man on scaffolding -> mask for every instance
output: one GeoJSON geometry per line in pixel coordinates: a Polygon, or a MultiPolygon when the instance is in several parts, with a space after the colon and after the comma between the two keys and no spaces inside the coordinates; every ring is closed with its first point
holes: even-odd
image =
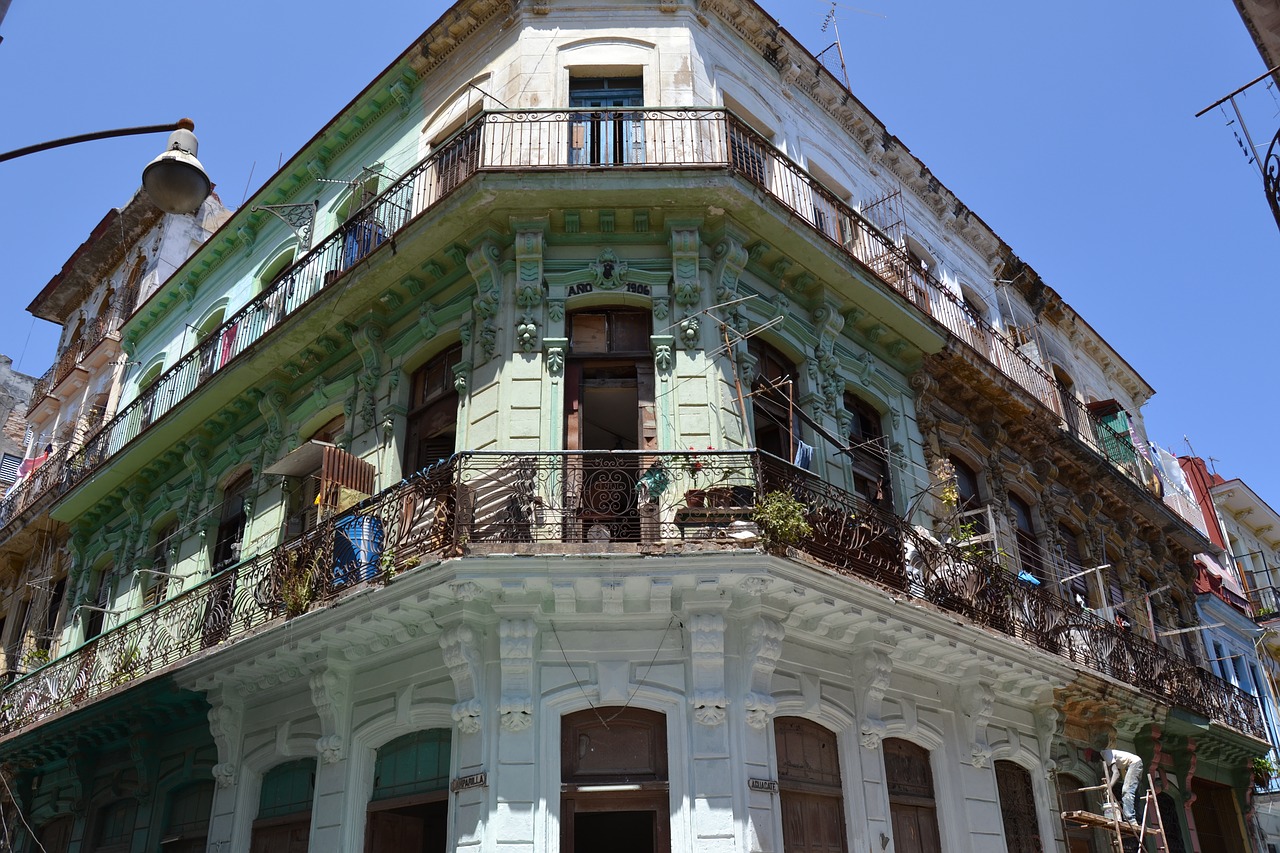
{"type": "Polygon", "coordinates": [[[1100,752],[1090,749],[1086,757],[1090,760],[1103,760],[1106,773],[1106,785],[1113,790],[1117,782],[1122,782],[1121,795],[1122,816],[1125,821],[1136,824],[1135,803],[1138,786],[1142,776],[1143,768],[1142,759],[1135,754],[1120,750],[1108,748],[1100,752]]]}

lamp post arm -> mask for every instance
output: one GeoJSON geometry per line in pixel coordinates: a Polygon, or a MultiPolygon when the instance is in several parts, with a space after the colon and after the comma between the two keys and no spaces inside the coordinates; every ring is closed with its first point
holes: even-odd
{"type": "Polygon", "coordinates": [[[45,142],[0,154],[0,162],[6,161],[46,150],[84,142],[117,137],[174,131],[178,129],[190,129],[195,125],[188,119],[182,119],[174,123],[108,130],[78,135],[45,142]]]}

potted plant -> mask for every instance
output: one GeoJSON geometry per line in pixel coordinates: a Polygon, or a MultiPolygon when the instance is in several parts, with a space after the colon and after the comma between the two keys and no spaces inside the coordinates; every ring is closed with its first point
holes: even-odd
{"type": "Polygon", "coordinates": [[[1254,757],[1252,764],[1253,784],[1258,788],[1268,788],[1275,777],[1278,768],[1269,755],[1254,757]]]}
{"type": "Polygon", "coordinates": [[[768,546],[777,545],[782,546],[793,545],[812,533],[812,528],[806,520],[807,507],[788,492],[776,491],[767,492],[756,504],[752,517],[759,527],[763,541],[768,546]]]}

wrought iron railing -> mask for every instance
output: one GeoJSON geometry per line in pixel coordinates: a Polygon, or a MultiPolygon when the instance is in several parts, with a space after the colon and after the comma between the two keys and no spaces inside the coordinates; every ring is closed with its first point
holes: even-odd
{"type": "Polygon", "coordinates": [[[756,524],[753,513],[762,495],[784,491],[799,501],[811,530],[787,547],[837,573],[885,585],[1131,685],[1168,704],[1180,706],[1250,734],[1265,736],[1258,705],[1248,694],[1161,647],[1052,594],[1025,584],[987,552],[937,541],[897,517],[794,466],[759,452],[707,452],[693,453],[591,452],[529,453],[462,453],[406,480],[296,539],[253,556],[145,611],[14,682],[0,696],[0,732],[14,731],[54,713],[81,705],[131,680],[198,655],[275,620],[296,616],[366,582],[384,580],[434,560],[470,554],[627,551],[638,553],[677,542],[708,548],[756,547],[770,531],[756,524]]]}
{"type": "Polygon", "coordinates": [[[30,415],[45,397],[52,393],[93,350],[96,346],[110,334],[117,332],[122,324],[123,319],[115,306],[111,306],[108,311],[93,318],[84,331],[80,339],[62,353],[55,362],[34,384],[27,406],[26,415],[30,415]]]}
{"type": "Polygon", "coordinates": [[[23,480],[15,485],[0,501],[0,541],[10,534],[6,529],[21,516],[23,512],[33,506],[45,495],[56,492],[62,486],[66,462],[72,448],[68,445],[56,450],[23,480]]]}
{"type": "Polygon", "coordinates": [[[1264,180],[1264,189],[1270,207],[1278,227],[1280,227],[1280,131],[1279,129],[1269,146],[1264,162],[1263,172],[1264,180]]]}

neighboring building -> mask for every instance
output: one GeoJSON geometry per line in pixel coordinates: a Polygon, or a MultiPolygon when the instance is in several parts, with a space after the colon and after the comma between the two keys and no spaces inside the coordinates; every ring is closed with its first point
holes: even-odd
{"type": "Polygon", "coordinates": [[[1098,808],[1087,747],[1137,750],[1153,769],[1173,850],[1241,850],[1252,758],[1270,749],[1254,697],[1204,668],[1195,626],[1194,557],[1210,543],[1162,500],[1139,409],[1154,391],[1083,319],[757,5],[504,4],[465,0],[429,28],[123,321],[119,405],[68,457],[47,499],[71,568],[52,661],[11,684],[0,702],[0,756],[12,802],[45,850],[584,850],[610,845],[637,850],[1104,850],[1105,832],[1062,824],[1061,808],[1098,808]]]}
{"type": "Polygon", "coordinates": [[[1280,846],[1280,716],[1276,708],[1276,686],[1280,681],[1280,645],[1276,632],[1280,625],[1280,597],[1280,515],[1240,479],[1226,480],[1211,471],[1199,457],[1183,457],[1181,463],[1204,509],[1209,531],[1221,560],[1202,554],[1198,587],[1205,630],[1205,644],[1216,672],[1258,698],[1272,747],[1255,781],[1252,808],[1260,835],[1268,846],[1280,846]]]}
{"type": "Polygon", "coordinates": [[[27,424],[24,411],[36,378],[13,370],[11,357],[0,354],[0,494],[8,490],[19,478],[22,459],[27,439],[27,424]]]}
{"type": "MultiPolygon", "coordinates": [[[[0,647],[8,680],[42,666],[67,647],[57,640],[68,618],[67,528],[49,516],[48,509],[65,481],[67,460],[114,415],[127,360],[119,347],[119,329],[140,299],[156,289],[229,214],[213,195],[196,215],[172,216],[161,213],[140,190],[124,207],[111,210],[27,308],[33,314],[63,327],[54,363],[41,379],[16,375],[22,382],[4,384],[4,398],[21,397],[3,432],[16,459],[15,476],[0,501],[0,571],[6,586],[0,612],[0,647]]],[[[149,581],[144,574],[127,581],[149,581]]]]}

